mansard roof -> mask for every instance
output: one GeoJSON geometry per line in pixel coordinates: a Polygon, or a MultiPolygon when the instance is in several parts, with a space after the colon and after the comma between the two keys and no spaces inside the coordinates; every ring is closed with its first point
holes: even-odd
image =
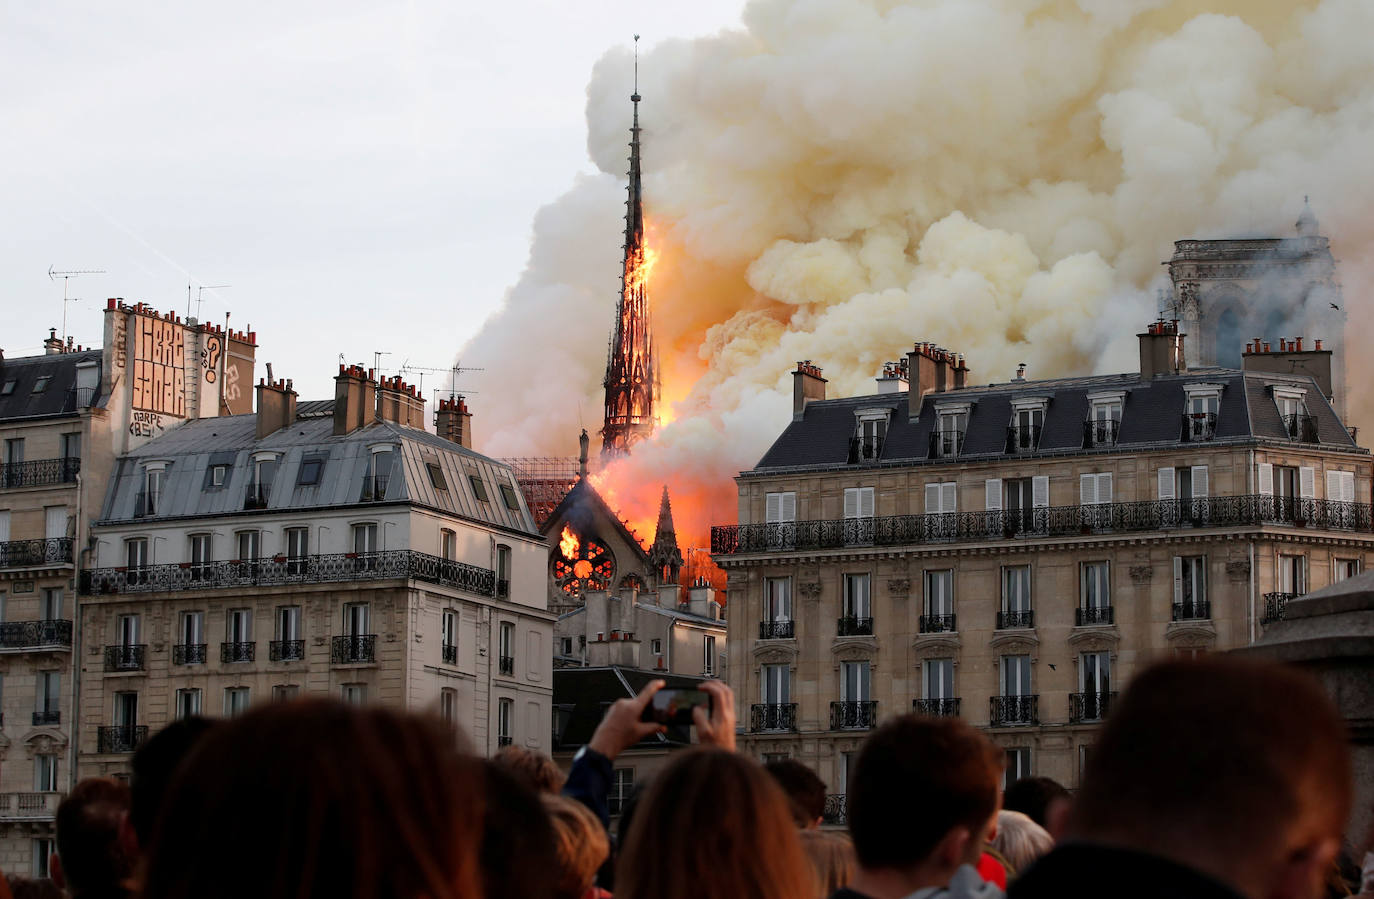
{"type": "MultiPolygon", "coordinates": [[[[0,394],[0,420],[42,417],[75,413],[95,400],[93,396],[77,398],[73,393],[77,383],[77,368],[82,364],[100,365],[102,355],[99,349],[0,359],[0,388],[13,380],[14,384],[8,393],[0,394]],[[39,393],[32,392],[41,377],[48,379],[39,393]]],[[[99,384],[98,375],[92,380],[99,384]]]]}

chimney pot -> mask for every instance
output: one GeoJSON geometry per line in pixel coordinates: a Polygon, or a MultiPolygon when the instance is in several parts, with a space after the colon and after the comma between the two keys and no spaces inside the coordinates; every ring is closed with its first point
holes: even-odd
{"type": "Polygon", "coordinates": [[[1322,351],[1322,339],[1315,339],[1314,343],[1314,347],[1316,351],[1322,351]]]}

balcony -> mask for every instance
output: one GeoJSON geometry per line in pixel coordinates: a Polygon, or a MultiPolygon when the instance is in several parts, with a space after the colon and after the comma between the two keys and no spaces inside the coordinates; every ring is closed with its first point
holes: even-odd
{"type": "Polygon", "coordinates": [[[32,712],[32,726],[52,726],[59,725],[61,718],[59,709],[47,709],[38,711],[32,712]]]}
{"type": "Polygon", "coordinates": [[[1212,440],[1216,436],[1217,413],[1197,412],[1182,414],[1182,429],[1180,438],[1182,442],[1203,442],[1212,440]]]}
{"type": "Polygon", "coordinates": [[[964,438],[964,432],[952,430],[936,431],[931,432],[929,439],[929,458],[935,459],[942,458],[954,458],[960,454],[964,438]]]}
{"type": "Polygon", "coordinates": [[[711,552],[720,555],[840,549],[857,545],[885,547],[997,541],[1017,537],[1051,538],[1109,533],[1137,533],[1192,527],[1255,527],[1270,525],[1374,533],[1374,507],[1368,504],[1255,494],[1245,495],[1000,510],[722,526],[712,527],[711,552]]]}
{"type": "Polygon", "coordinates": [[[221,663],[247,663],[255,661],[256,653],[256,643],[251,641],[226,641],[221,644],[221,663]]]}
{"type": "Polygon", "coordinates": [[[1005,450],[1006,454],[1012,455],[1033,453],[1037,449],[1042,429],[1042,425],[1011,425],[1006,430],[1007,437],[1005,450]]]}
{"type": "Polygon", "coordinates": [[[994,727],[1038,725],[1038,695],[1021,695],[1019,696],[994,696],[990,698],[989,724],[994,727]]]}
{"type": "Polygon", "coordinates": [[[1204,620],[1210,618],[1210,603],[1205,600],[1195,600],[1172,604],[1172,621],[1204,620]]]}
{"type": "Polygon", "coordinates": [[[510,677],[514,676],[515,661],[513,656],[503,655],[498,658],[499,674],[503,676],[510,677]]]}
{"type": "Polygon", "coordinates": [[[140,725],[117,725],[97,727],[97,752],[101,754],[130,753],[140,748],[148,739],[148,727],[140,725]]]}
{"type": "Polygon", "coordinates": [[[872,729],[876,723],[876,713],[877,701],[854,701],[831,701],[830,706],[830,730],[847,730],[872,729]]]}
{"type": "Polygon", "coordinates": [[[1034,627],[1034,610],[1006,610],[998,612],[996,618],[996,629],[1000,630],[1015,629],[1028,629],[1034,627]]]}
{"type": "Polygon", "coordinates": [[[243,510],[259,510],[267,508],[270,497],[270,484],[250,483],[246,489],[243,510]]]}
{"type": "Polygon", "coordinates": [[[1088,626],[1114,625],[1114,608],[1109,606],[1095,606],[1093,607],[1080,607],[1075,609],[1075,626],[1079,627],[1088,626]]]}
{"type": "Polygon", "coordinates": [[[305,657],[305,641],[301,638],[291,640],[277,640],[269,641],[269,661],[276,662],[302,661],[305,657]]]}
{"type": "Polygon", "coordinates": [[[1120,423],[1118,419],[1089,419],[1084,422],[1083,427],[1084,435],[1083,448],[1108,447],[1114,446],[1118,443],[1120,423]]]}
{"type": "Polygon", "coordinates": [[[0,464],[0,489],[6,489],[57,485],[65,483],[75,483],[80,469],[80,457],[63,457],[59,458],[0,464]]]}
{"type": "Polygon", "coordinates": [[[1268,624],[1283,619],[1287,603],[1303,595],[1299,593],[1285,592],[1272,592],[1264,594],[1264,609],[1260,624],[1268,624]]]}
{"type": "Polygon", "coordinates": [[[1320,443],[1316,416],[1295,414],[1283,416],[1283,424],[1290,439],[1300,442],[1309,443],[1320,443]]]}
{"type": "Polygon", "coordinates": [[[442,661],[446,664],[457,664],[457,646],[453,644],[443,644],[441,648],[442,652],[442,661]]]}
{"type": "Polygon", "coordinates": [[[360,502],[381,502],[385,500],[389,478],[385,476],[373,476],[365,477],[359,499],[360,502]]]}
{"type": "Polygon", "coordinates": [[[42,539],[0,542],[0,569],[69,565],[73,564],[73,538],[49,538],[42,539]]]}
{"type": "Polygon", "coordinates": [[[352,553],[315,555],[290,558],[283,556],[259,559],[251,563],[224,561],[197,564],[179,563],[143,566],[133,569],[121,567],[91,569],[81,573],[80,590],[85,595],[168,592],[202,589],[408,579],[457,588],[476,595],[495,596],[495,571],[414,551],[397,550],[362,554],[352,553]]]}
{"type": "Polygon", "coordinates": [[[824,825],[847,826],[847,794],[828,794],[825,799],[822,821],[824,825]]]}
{"type": "Polygon", "coordinates": [[[837,619],[837,637],[873,636],[873,621],[871,617],[844,616],[837,619]]]}
{"type": "Polygon", "coordinates": [[[956,616],[951,612],[950,614],[927,614],[919,616],[918,623],[919,633],[923,634],[956,632],[956,616]]]}
{"type": "Polygon", "coordinates": [[[931,699],[919,699],[913,700],[913,713],[930,717],[958,717],[960,713],[960,706],[961,700],[957,698],[935,698],[931,699]]]}
{"type": "Polygon", "coordinates": [[[883,445],[883,439],[874,437],[865,438],[856,436],[850,439],[848,458],[848,464],[857,464],[876,461],[881,457],[883,445]]]}
{"type": "Polygon", "coordinates": [[[63,619],[47,619],[41,620],[0,623],[0,650],[28,650],[69,649],[72,644],[72,621],[63,619]]]}
{"type": "Polygon", "coordinates": [[[64,794],[56,791],[32,792],[0,793],[0,820],[12,821],[17,820],[52,820],[64,794]]]}
{"type": "Polygon", "coordinates": [[[795,639],[795,622],[791,620],[764,620],[759,622],[759,640],[776,639],[795,639]]]}
{"type": "Polygon", "coordinates": [[[779,704],[755,704],[751,706],[750,730],[755,733],[778,732],[797,732],[797,703],[781,703],[779,704]]]}
{"type": "Polygon", "coordinates": [[[1113,692],[1084,692],[1069,694],[1069,722],[1078,723],[1099,721],[1106,718],[1117,694],[1113,692]]]}
{"type": "Polygon", "coordinates": [[[121,644],[104,646],[104,672],[120,672],[143,671],[145,667],[146,644],[121,644]]]}
{"type": "Polygon", "coordinates": [[[332,639],[331,662],[337,664],[375,663],[375,652],[376,636],[369,634],[356,634],[354,635],[337,636],[332,639]]]}

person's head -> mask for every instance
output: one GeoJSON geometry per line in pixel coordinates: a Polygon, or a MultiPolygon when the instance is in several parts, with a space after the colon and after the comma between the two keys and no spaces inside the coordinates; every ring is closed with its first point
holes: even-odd
{"type": "Polygon", "coordinates": [[[552,822],[558,862],[554,891],[554,899],[581,899],[593,885],[597,871],[610,854],[609,839],[599,820],[588,808],[579,802],[565,797],[546,793],[540,796],[552,822]]]}
{"type": "Polygon", "coordinates": [[[1071,797],[1067,789],[1049,777],[1031,776],[1018,779],[1006,788],[1001,805],[1004,809],[1023,813],[1035,823],[1049,831],[1053,831],[1052,825],[1067,808],[1071,801],[1071,797]]]}
{"type": "Polygon", "coordinates": [[[904,716],[888,722],[871,734],[862,747],[848,785],[848,822],[859,863],[864,869],[904,871],[928,885],[943,885],[961,864],[975,864],[995,820],[1004,755],[962,719],[904,716]]]}
{"type": "Polygon", "coordinates": [[[792,758],[767,763],[764,767],[787,795],[795,822],[802,828],[812,828],[817,827],[824,813],[827,790],[825,783],[809,767],[792,758]]]}
{"type": "Polygon", "coordinates": [[[512,776],[537,793],[557,795],[562,789],[566,777],[549,756],[521,747],[511,745],[502,748],[493,759],[496,764],[512,776]]]}
{"type": "Polygon", "coordinates": [[[141,852],[151,841],[160,808],[164,800],[172,777],[203,736],[216,725],[212,720],[198,716],[190,716],[173,722],[160,730],[135,752],[131,760],[130,797],[128,820],[138,845],[131,845],[126,839],[124,848],[129,852],[141,852]]]}
{"type": "Polygon", "coordinates": [[[684,749],[657,774],[640,801],[616,864],[616,899],[695,899],[702,896],[749,896],[758,899],[792,899],[816,891],[784,793],[758,763],[735,753],[718,749],[684,749]]]}
{"type": "Polygon", "coordinates": [[[553,881],[549,874],[559,868],[553,824],[536,792],[490,760],[482,765],[487,801],[484,807],[480,861],[484,899],[550,899],[553,895],[553,881]]]}
{"type": "Polygon", "coordinates": [[[1345,725],[1321,687],[1304,672],[1274,663],[1216,655],[1203,660],[1166,662],[1143,671],[1115,704],[1092,753],[1070,815],[1069,837],[1119,845],[1158,855],[1205,872],[1250,897],[1314,897],[1337,850],[1350,805],[1351,765],[1345,725]]]}
{"type": "Polygon", "coordinates": [[[848,885],[853,876],[855,865],[855,856],[852,842],[842,834],[826,832],[819,829],[806,829],[800,833],[803,850],[810,862],[820,889],[819,896],[828,897],[837,890],[848,885]]]}
{"type": "Polygon", "coordinates": [[[1020,874],[1038,858],[1053,849],[1054,841],[1048,831],[1023,812],[1004,809],[998,812],[996,834],[991,843],[992,848],[1011,866],[1011,874],[1020,874]]]}
{"type": "Polygon", "coordinates": [[[444,899],[481,895],[478,858],[486,800],[480,761],[460,754],[452,728],[436,721],[380,707],[356,707],[322,699],[266,705],[213,728],[174,774],[148,850],[144,899],[234,899],[250,895],[267,899],[373,899],[377,897],[444,899]]]}
{"type": "Polygon", "coordinates": [[[91,778],[80,781],[59,805],[55,814],[56,858],[50,862],[54,882],[74,898],[89,893],[110,893],[126,888],[133,873],[133,861],[121,846],[120,829],[129,810],[130,790],[124,783],[108,778],[91,778]]]}
{"type": "Polygon", "coordinates": [[[14,878],[9,881],[9,888],[2,894],[7,899],[64,899],[64,894],[62,890],[53,880],[46,878],[14,878]]]}

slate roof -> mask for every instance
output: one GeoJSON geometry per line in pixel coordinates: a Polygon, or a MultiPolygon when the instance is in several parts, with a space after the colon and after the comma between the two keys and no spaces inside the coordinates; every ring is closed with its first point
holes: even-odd
{"type": "Polygon", "coordinates": [[[937,404],[972,403],[959,460],[991,459],[1005,456],[1013,399],[1040,396],[1049,397],[1038,448],[1030,457],[1146,449],[1181,443],[1186,384],[1207,383],[1223,385],[1213,443],[1274,439],[1288,442],[1288,437],[1270,389],[1274,384],[1305,387],[1307,412],[1316,419],[1321,448],[1358,450],[1354,441],[1312,378],[1218,368],[1204,368],[1142,381],[1137,373],[995,384],[928,394],[922,399],[917,419],[909,420],[909,394],[905,392],[810,402],[801,420],[791,422],[755,466],[754,473],[800,468],[822,468],[848,465],[850,440],[855,436],[859,409],[890,409],[888,428],[879,458],[863,464],[948,464],[949,458],[930,458],[930,436],[937,426],[937,404]],[[1117,446],[1085,449],[1083,423],[1088,417],[1090,393],[1125,391],[1117,446]]]}
{"type": "MultiPolygon", "coordinates": [[[[691,613],[683,610],[666,608],[652,602],[639,602],[636,606],[636,610],[643,610],[660,616],[682,620],[686,622],[716,627],[722,629],[726,628],[726,621],[722,618],[712,618],[691,613]]],[[[560,621],[585,613],[587,607],[582,606],[559,615],[560,621]]]]}
{"type": "MultiPolygon", "coordinates": [[[[669,688],[695,688],[707,678],[673,674],[652,670],[615,666],[601,667],[575,667],[555,668],[553,674],[553,703],[559,720],[563,720],[561,709],[566,709],[567,716],[556,744],[555,749],[569,750],[582,746],[589,740],[603,716],[605,707],[619,699],[633,697],[649,682],[656,679],[664,680],[669,688]]],[[[690,727],[670,727],[666,733],[653,735],[635,744],[636,748],[663,748],[690,744],[690,727]]]]}
{"type": "Polygon", "coordinates": [[[600,519],[609,522],[635,554],[635,565],[641,568],[648,564],[648,554],[639,540],[605,501],[586,478],[580,478],[548,516],[539,531],[548,538],[557,526],[570,521],[577,527],[586,528],[592,523],[589,519],[600,519]]]}
{"type": "MultiPolygon", "coordinates": [[[[76,352],[0,359],[0,420],[72,414],[79,410],[69,393],[76,386],[78,364],[95,362],[98,374],[102,354],[99,349],[76,352]],[[34,386],[44,377],[48,378],[39,394],[33,392],[34,386]],[[4,386],[12,381],[15,385],[5,394],[4,386]]],[[[94,397],[83,397],[82,405],[90,405],[94,397]]]]}

